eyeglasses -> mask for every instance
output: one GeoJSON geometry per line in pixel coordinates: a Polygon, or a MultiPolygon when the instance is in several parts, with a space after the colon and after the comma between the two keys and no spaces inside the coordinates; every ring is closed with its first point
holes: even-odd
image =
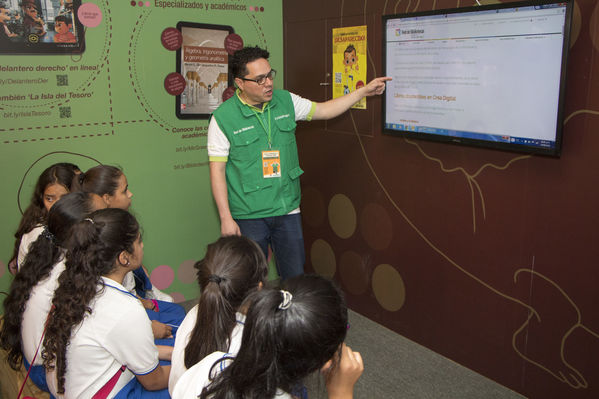
{"type": "Polygon", "coordinates": [[[251,81],[256,83],[259,85],[263,85],[265,84],[267,79],[274,80],[274,79],[276,75],[276,70],[272,69],[271,69],[269,73],[265,75],[259,76],[254,79],[248,78],[240,77],[241,80],[247,81],[251,81]]]}

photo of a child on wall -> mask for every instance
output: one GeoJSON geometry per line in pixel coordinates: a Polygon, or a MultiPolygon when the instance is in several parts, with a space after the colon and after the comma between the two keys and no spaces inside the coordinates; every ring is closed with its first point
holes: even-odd
{"type": "Polygon", "coordinates": [[[0,54],[49,54],[66,53],[70,54],[84,52],[84,30],[77,18],[77,10],[82,0],[0,0],[0,54]]]}

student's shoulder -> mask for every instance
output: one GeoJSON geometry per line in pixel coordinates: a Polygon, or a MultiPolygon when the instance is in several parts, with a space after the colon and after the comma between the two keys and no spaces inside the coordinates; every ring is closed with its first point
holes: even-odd
{"type": "Polygon", "coordinates": [[[202,389],[210,383],[209,375],[212,371],[212,379],[226,367],[227,354],[223,352],[214,352],[204,358],[199,362],[190,368],[186,370],[177,382],[172,397],[173,399],[196,398],[201,393],[202,389]]]}

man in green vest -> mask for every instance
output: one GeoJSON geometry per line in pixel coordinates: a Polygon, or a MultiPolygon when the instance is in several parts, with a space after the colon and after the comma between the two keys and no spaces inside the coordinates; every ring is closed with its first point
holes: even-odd
{"type": "Polygon", "coordinates": [[[208,132],[208,150],[212,191],[219,212],[222,235],[243,235],[251,238],[259,244],[267,257],[269,244],[275,255],[278,273],[283,280],[303,273],[305,257],[300,211],[300,186],[299,177],[303,172],[299,165],[295,135],[296,121],[331,119],[343,113],[364,97],[383,94],[388,77],[376,78],[366,85],[344,96],[321,103],[313,102],[283,90],[275,90],[272,85],[276,73],[268,62],[269,52],[258,47],[246,47],[236,52],[229,60],[230,71],[238,88],[234,96],[225,102],[213,113],[208,132]]]}

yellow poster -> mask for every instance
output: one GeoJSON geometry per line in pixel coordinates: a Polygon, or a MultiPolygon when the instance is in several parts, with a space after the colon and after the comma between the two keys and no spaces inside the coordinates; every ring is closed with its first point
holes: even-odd
{"type": "MultiPolygon", "coordinates": [[[[349,93],[366,84],[367,68],[367,26],[358,26],[333,29],[333,56],[333,98],[337,98],[349,93]]],[[[351,108],[362,109],[366,109],[366,98],[362,99],[351,108]]]]}

